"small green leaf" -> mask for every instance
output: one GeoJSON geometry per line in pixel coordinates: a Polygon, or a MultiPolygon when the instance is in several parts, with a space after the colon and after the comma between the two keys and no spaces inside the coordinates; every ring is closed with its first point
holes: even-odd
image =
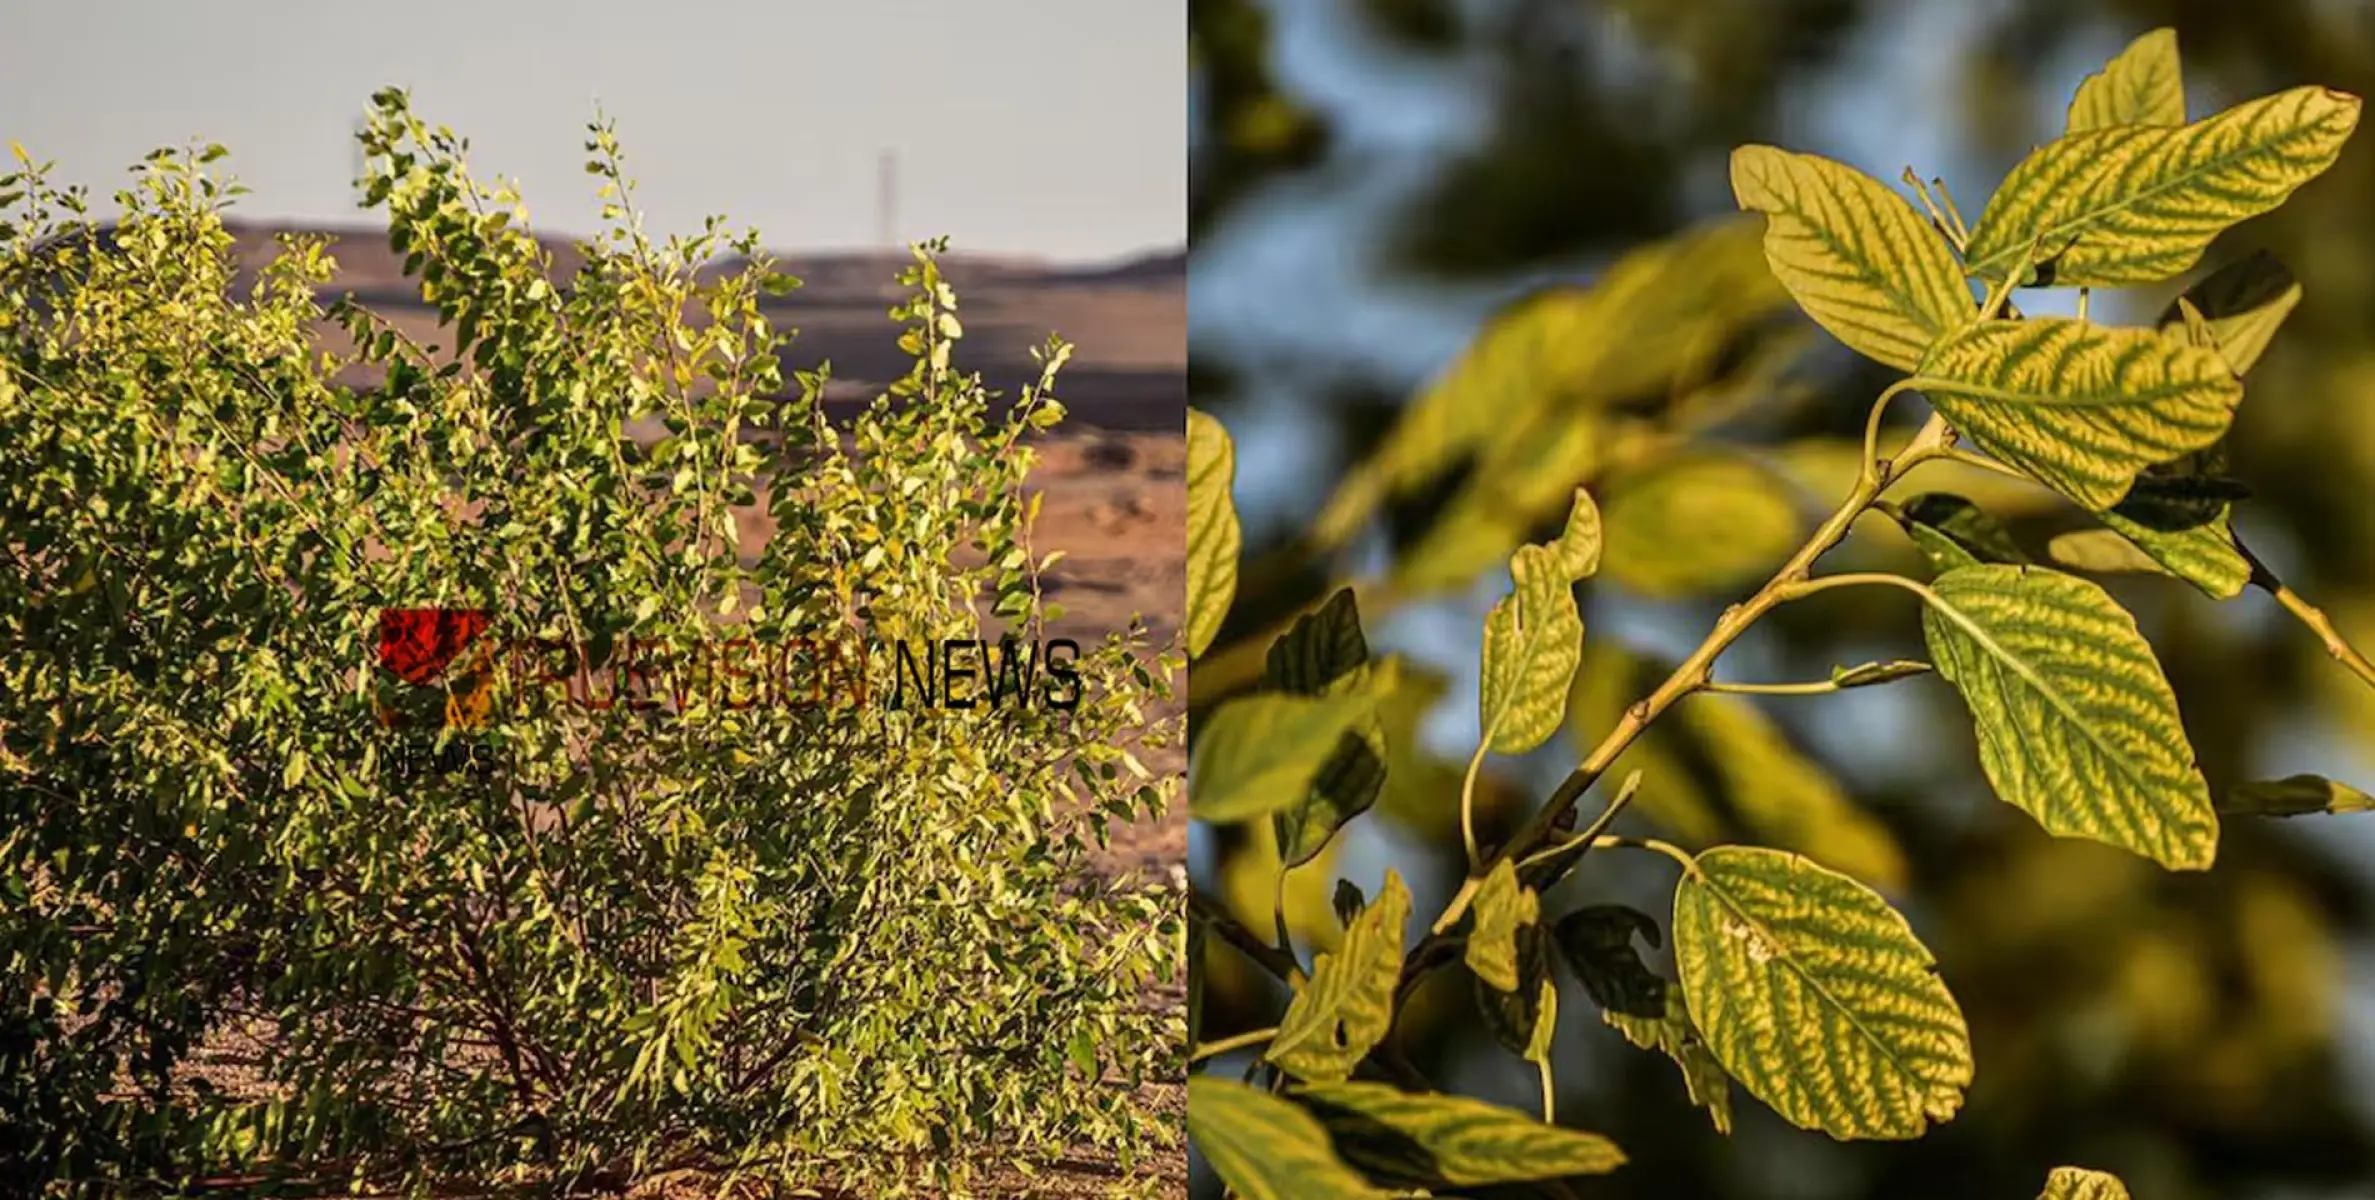
{"type": "Polygon", "coordinates": [[[1476,894],[1472,906],[1475,922],[1465,945],[1465,961],[1479,978],[1501,991],[1516,991],[1521,984],[1516,937],[1521,927],[1537,924],[1540,914],[1538,895],[1518,882],[1514,859],[1503,858],[1487,876],[1476,894]]]}
{"type": "Polygon", "coordinates": [[[1800,856],[1761,848],[1726,846],[1700,853],[1677,887],[1673,930],[1682,990],[1714,1056],[1747,1089],[1792,1123],[1843,1138],[1918,1138],[1931,1121],[1944,1122],[1958,1111],[1974,1070],[1963,1013],[1935,973],[1935,961],[1899,914],[1872,890],[1800,856]]]}
{"type": "Polygon", "coordinates": [[[1265,1053],[1265,1059],[1302,1080],[1344,1080],[1391,1027],[1393,996],[1403,962],[1403,941],[1411,903],[1410,893],[1397,874],[1388,869],[1382,891],[1352,922],[1338,951],[1317,956],[1311,977],[1295,995],[1265,1053]]]}
{"type": "Polygon", "coordinates": [[[1527,1061],[1542,1065],[1549,1063],[1555,1037],[1557,1020],[1557,990],[1554,981],[1547,977],[1534,982],[1536,1014],[1532,1033],[1522,1055],[1527,1061]]]}
{"type": "Polygon", "coordinates": [[[1560,537],[1550,547],[1570,580],[1579,582],[1596,574],[1602,558],[1604,535],[1600,512],[1587,491],[1578,487],[1574,492],[1568,516],[1560,537]]]}
{"type": "Polygon", "coordinates": [[[2187,121],[2176,30],[2161,27],[2137,37],[2101,71],[2088,76],[2079,86],[2068,111],[2067,131],[2072,134],[2126,125],[2182,126],[2187,121]]]}
{"type": "Polygon", "coordinates": [[[299,785],[305,777],[307,766],[306,754],[301,748],[291,752],[284,767],[281,781],[284,788],[293,789],[299,785]]]}
{"type": "Polygon", "coordinates": [[[1340,739],[1374,711],[1378,698],[1373,691],[1362,689],[1322,698],[1271,692],[1236,697],[1220,705],[1203,724],[1190,769],[1190,814],[1196,819],[1221,824],[1246,821],[1304,802],[1316,776],[1339,747],[1340,739]]]}
{"type": "Polygon", "coordinates": [[[2375,811],[2375,798],[2356,788],[2315,774],[2297,774],[2284,779],[2243,783],[2230,789],[2218,808],[2221,813],[2283,817],[2315,813],[2352,813],[2375,811]]]}
{"type": "Polygon", "coordinates": [[[1380,1200],[1390,1194],[1374,1186],[1338,1158],[1324,1129],[1305,1108],[1244,1084],[1199,1073],[1188,1078],[1188,1137],[1228,1188],[1248,1200],[1306,1200],[1311,1197],[1345,1197],[1349,1200],[1380,1200]]]}
{"type": "Polygon", "coordinates": [[[1556,731],[1563,717],[1566,698],[1581,655],[1583,628],[1570,576],[1557,552],[1540,545],[1521,546],[1510,564],[1515,589],[1495,605],[1486,618],[1482,650],[1481,726],[1486,744],[1494,753],[1517,754],[1535,748],[1556,731]]]}
{"type": "Polygon", "coordinates": [[[2064,1166],[2053,1168],[2038,1200],[2130,1200],[2130,1193],[2122,1181],[2109,1173],[2074,1167],[2064,1166]]]}
{"type": "Polygon", "coordinates": [[[2136,476],[2147,468],[2208,447],[2223,435],[2243,394],[2240,383],[2217,353],[2171,342],[2154,331],[2103,326],[2067,318],[1981,321],[1939,343],[1917,373],[1918,385],[1956,430],[1986,450],[2093,511],[2108,509],[2126,496],[2136,476]]]}
{"type": "Polygon", "coordinates": [[[2295,189],[2329,168],[2355,127],[2361,104],[2356,95],[2307,85],[2245,103],[2191,124],[2176,127],[2125,125],[2066,135],[2032,152],[2006,178],[1974,227],[1964,258],[1972,273],[1991,280],[2002,278],[2038,246],[2038,268],[2024,283],[2113,287],[2167,280],[2193,266],[2211,240],[2226,228],[2279,206],[2295,189]]]}
{"type": "Polygon", "coordinates": [[[1309,1086],[1294,1094],[1328,1128],[1344,1157],[1379,1179],[1422,1186],[1445,1185],[1459,1187],[1555,1179],[1612,1172],[1626,1161],[1621,1149],[1601,1135],[1546,1125],[1522,1113],[1463,1096],[1407,1093],[1385,1083],[1347,1082],[1309,1086]]]}
{"type": "Polygon", "coordinates": [[[1617,481],[1605,506],[1608,575],[1626,588],[1652,598],[1678,597],[1725,589],[1754,581],[1779,566],[1802,541],[1805,524],[1786,480],[1752,461],[1735,455],[1696,452],[1668,459],[1617,481]]]}
{"type": "Polygon", "coordinates": [[[1842,690],[1883,684],[1928,673],[1932,670],[1928,663],[1909,660],[1891,660],[1865,663],[1852,668],[1833,668],[1831,682],[1842,690]]]}
{"type": "Polygon", "coordinates": [[[1940,337],[1969,320],[1977,305],[1947,243],[1899,192],[1857,170],[1825,158],[1759,145],[1737,147],[1731,158],[1731,182],[1739,206],[1768,216],[1763,246],[1772,271],[1809,315],[1851,348],[1885,365],[1909,371],[1940,337]]]}
{"type": "Polygon", "coordinates": [[[1966,498],[1945,493],[1922,493],[1889,510],[1937,572],[1983,562],[2025,564],[2031,561],[2000,521],[1966,498]]]}
{"type": "Polygon", "coordinates": [[[2057,572],[2004,565],[1977,565],[1950,571],[1934,580],[1922,623],[1938,671],[1961,692],[1974,718],[1983,770],[2002,799],[2030,813],[2049,833],[2100,840],[2145,855],[2172,869],[2207,869],[2215,857],[2219,827],[2207,786],[2196,768],[2172,692],[2136,622],[2096,584],[2057,572]]]}
{"type": "Polygon", "coordinates": [[[1228,433],[1218,421],[1197,409],[1188,410],[1189,453],[1188,474],[1189,490],[1187,580],[1188,607],[1187,638],[1190,657],[1200,656],[1220,630],[1234,597],[1241,541],[1240,528],[1233,502],[1234,452],[1228,433]]]}

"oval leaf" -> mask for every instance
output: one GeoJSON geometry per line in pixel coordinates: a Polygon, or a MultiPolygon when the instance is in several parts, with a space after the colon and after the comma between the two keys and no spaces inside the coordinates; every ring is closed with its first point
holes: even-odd
{"type": "Polygon", "coordinates": [[[1408,1093],[1381,1083],[1348,1082],[1312,1086],[1296,1093],[1328,1129],[1346,1158],[1378,1178],[1418,1185],[1474,1186],[1610,1173],[1626,1161],[1621,1149],[1601,1135],[1548,1125],[1519,1112],[1463,1096],[1408,1093]]]}
{"type": "Polygon", "coordinates": [[[2187,122],[2176,30],[2161,27],[2137,37],[2101,71],[2088,76],[2079,86],[2068,111],[2067,132],[2077,133],[2125,125],[2181,126],[2187,122]]]}
{"type": "Polygon", "coordinates": [[[1522,546],[1510,563],[1515,590],[1494,605],[1485,624],[1480,694],[1481,724],[1487,746],[1496,753],[1517,755],[1539,745],[1559,728],[1573,676],[1580,659],[1583,628],[1570,577],[1556,553],[1539,545],[1522,546]]]}
{"type": "Polygon", "coordinates": [[[1340,1196],[1361,1200],[1389,1196],[1338,1159],[1321,1124],[1305,1109],[1263,1091],[1234,1081],[1197,1073],[1188,1079],[1188,1137],[1222,1181],[1245,1200],[1304,1200],[1308,1197],[1340,1196]]]}
{"type": "Polygon", "coordinates": [[[1736,148],[1731,157],[1732,188],[1741,207],[1768,216],[1763,246],[1772,271],[1809,315],[1851,348],[1888,366],[1909,371],[1940,336],[1968,321],[1976,307],[1970,289],[1947,244],[1901,194],[1857,170],[1829,159],[1760,145],[1736,148]]]}
{"type": "Polygon", "coordinates": [[[1942,342],[1918,371],[1918,386],[1960,434],[2093,511],[2109,509],[2127,495],[2138,473],[2209,446],[2223,435],[2242,396],[2241,384],[2215,352],[2172,342],[2153,331],[2102,326],[2067,318],[1981,321],[1942,342]]]}
{"type": "Polygon", "coordinates": [[[1692,454],[1667,460],[1624,479],[1608,498],[1604,514],[1608,546],[1605,568],[1609,576],[1631,591],[1654,598],[1672,598],[1723,589],[1756,581],[1785,561],[1803,540],[1805,526],[1787,482],[1758,464],[1730,455],[1692,454]]]}
{"type": "Polygon", "coordinates": [[[1310,978],[1292,999],[1264,1058],[1300,1079],[1314,1081],[1343,1080],[1391,1027],[1393,995],[1403,962],[1403,940],[1412,898],[1397,874],[1388,869],[1382,891],[1350,925],[1338,951],[1318,955],[1310,978]]]}
{"type": "Polygon", "coordinates": [[[1962,1011],[1934,971],[1934,960],[1899,913],[1868,888],[1797,855],[1760,848],[1729,846],[1702,852],[1676,889],[1673,936],[1686,1002],[1716,1059],[1753,1094],[1791,1122],[1841,1138],[1910,1139],[1955,1115],[1974,1070],[1962,1011]]]}
{"type": "Polygon", "coordinates": [[[2193,266],[2213,237],[2231,225],[2275,208],[2295,189],[2330,167],[2357,122],[2361,100],[2352,94],[2307,85],[2237,106],[2197,122],[2177,127],[2127,125],[2068,135],[2035,150],[2012,171],[1984,210],[1965,251],[1972,273],[1999,280],[2037,249],[2034,283],[2064,286],[2121,286],[2166,280],[2193,266]]]}
{"type": "Polygon", "coordinates": [[[2133,618],[2096,584],[2054,571],[2002,565],[1977,565],[1950,571],[1934,580],[1922,623],[1938,672],[1958,689],[1973,715],[1983,769],[2000,798],[2029,813],[2051,834],[2101,841],[2145,855],[2172,869],[2207,869],[2215,857],[2219,827],[2207,785],[2196,768],[2172,692],[2133,618]]]}
{"type": "Polygon", "coordinates": [[[1200,656],[1220,630],[1234,597],[1242,535],[1233,502],[1234,448],[1226,429],[1209,415],[1192,408],[1188,412],[1188,476],[1189,496],[1187,574],[1187,635],[1189,656],[1200,656]]]}
{"type": "Polygon", "coordinates": [[[2112,1174],[2081,1168],[2064,1166],[2053,1169],[2038,1200],[2130,1200],[2130,1193],[2122,1181],[2112,1174]]]}
{"type": "Polygon", "coordinates": [[[1765,213],[1765,261],[1808,315],[1856,353],[1909,372],[1934,341],[1971,318],[1971,290],[1946,243],[1898,192],[1851,166],[1766,145],[1744,145],[1731,153],[1731,193],[1744,209],[1765,213]]]}
{"type": "Polygon", "coordinates": [[[1203,724],[1190,769],[1190,816],[1223,825],[1264,816],[1304,801],[1321,770],[1337,752],[1345,734],[1354,729],[1376,709],[1377,693],[1365,687],[1323,697],[1272,692],[1241,696],[1221,704],[1203,724]]]}

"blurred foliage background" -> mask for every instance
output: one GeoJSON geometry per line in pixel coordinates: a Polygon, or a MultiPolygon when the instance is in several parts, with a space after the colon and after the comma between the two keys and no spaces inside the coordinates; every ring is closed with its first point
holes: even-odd
{"type": "MultiPolygon", "coordinates": [[[[1192,684],[1199,709],[1240,683],[1282,621],[1352,583],[1374,645],[1410,658],[1381,811],[1291,876],[1284,908],[1307,948],[1328,947],[1336,877],[1373,891],[1388,862],[1413,881],[1422,914],[1438,911],[1459,877],[1458,777],[1475,739],[1476,647],[1510,547],[1554,532],[1570,487],[1587,483],[1608,514],[1608,566],[1586,595],[1587,653],[1568,737],[1525,760],[1490,760],[1485,838],[1514,829],[1590,741],[1798,542],[1853,474],[1853,438],[1887,375],[1799,318],[1761,266],[1753,220],[1729,223],[1728,151],[1753,140],[1829,155],[1891,182],[1908,166],[1945,182],[1970,219],[2021,154],[2058,134],[2071,90],[2137,33],[2177,28],[2192,117],[2302,82],[2375,95],[2375,5],[2359,0],[1468,0],[1191,0],[1191,311],[1192,401],[1231,427],[1248,545],[1235,612],[1192,684]]],[[[1692,847],[1737,840],[1799,849],[1884,889],[1935,951],[1970,1020],[1979,1072],[1965,1112],[1918,1143],[1845,1145],[1790,1128],[1738,1091],[1736,1132],[1716,1135],[1664,1057],[1631,1049],[1566,980],[1559,1116],[1616,1138],[1634,1164],[1587,1190],[1604,1197],[2028,1197],[2056,1162],[2117,1170],[2143,1199],[2375,1195],[2375,817],[2228,818],[2215,871],[2174,876],[2111,848],[2052,839],[1987,793],[1953,692],[1927,679],[1828,696],[1692,699],[1628,756],[1647,784],[1625,822],[1692,847]]],[[[2365,648],[2375,637],[2375,207],[2375,149],[2363,133],[2324,178],[2216,244],[2196,275],[2265,248],[2297,274],[2306,296],[2251,375],[2231,443],[2243,538],[2365,648]]],[[[2375,698],[2257,589],[2221,604],[2172,579],[2110,577],[2162,657],[2211,786],[2317,770],[2363,786],[2375,781],[2375,698]]],[[[1921,655],[1917,607],[1889,589],[1846,589],[1779,611],[1718,665],[1732,679],[1822,678],[1832,665],[1921,655]]],[[[1534,1072],[1483,1034],[1457,966],[1423,987],[1396,1030],[1402,1052],[1440,1085],[1528,1109],[1534,1072]]],[[[2038,489],[1939,463],[1899,492],[1959,491],[2005,517],[2030,553],[2085,520],[2038,489]]],[[[1190,846],[1195,879],[1257,929],[1270,928],[1269,845],[1199,827],[1190,846]]],[[[1666,917],[1672,868],[1610,855],[1547,897],[1552,912],[1615,899],[1666,917]]],[[[1205,1038],[1268,1023],[1276,992],[1232,950],[1210,950],[1205,1038]]],[[[1872,519],[1827,564],[1920,570],[1902,533],[1872,519]]],[[[2148,323],[2184,282],[2093,299],[2097,320],[2148,323]]],[[[2024,312],[2071,312],[2071,293],[2022,293],[2024,312]]],[[[1922,413],[1907,402],[1890,423],[1901,438],[1922,413]]]]}

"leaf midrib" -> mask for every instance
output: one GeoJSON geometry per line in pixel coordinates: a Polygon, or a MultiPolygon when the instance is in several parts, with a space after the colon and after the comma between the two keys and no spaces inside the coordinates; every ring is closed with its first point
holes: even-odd
{"type": "Polygon", "coordinates": [[[2064,719],[2135,784],[2148,786],[2154,781],[2128,755],[2104,742],[2091,725],[2080,718],[2065,697],[2037,673],[2026,660],[2013,653],[1936,590],[1933,585],[1929,599],[1931,608],[1951,620],[1977,643],[2033,687],[2064,719]]]}

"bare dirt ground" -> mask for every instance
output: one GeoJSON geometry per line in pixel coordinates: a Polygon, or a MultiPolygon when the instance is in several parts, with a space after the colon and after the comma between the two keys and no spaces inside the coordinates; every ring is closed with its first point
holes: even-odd
{"type": "MultiPolygon", "coordinates": [[[[1184,616],[1186,301],[1184,257],[1171,252],[1086,270],[1015,260],[943,258],[943,270],[958,293],[967,334],[958,358],[1010,396],[1038,374],[1028,352],[1055,332],[1077,346],[1056,390],[1071,415],[1043,442],[1037,485],[1046,495],[1033,542],[1038,549],[1068,552],[1048,579],[1050,597],[1068,608],[1056,631],[1087,642],[1142,617],[1159,643],[1173,638],[1184,616]]],[[[886,310],[899,295],[897,256],[782,256],[779,267],[803,279],[806,286],[766,307],[776,326],[800,331],[784,354],[787,371],[831,360],[836,381],[827,398],[844,411],[866,402],[904,366],[886,310]]],[[[435,318],[376,233],[346,233],[332,250],[342,269],[324,297],[349,292],[424,344],[438,342],[435,318]]],[[[1119,831],[1092,868],[1107,879],[1184,885],[1186,819],[1183,802],[1161,821],[1119,831]]],[[[985,1195],[1067,1197],[1104,1196],[1120,1176],[1114,1163],[1081,1153],[1029,1177],[1000,1168],[985,1195]]],[[[696,1173],[646,1181],[637,1196],[714,1195],[696,1173]]],[[[237,230],[241,256],[250,267],[268,257],[275,227],[249,226],[237,230]]],[[[1145,1097],[1170,1120],[1184,1121],[1184,1079],[1152,1088],[1145,1097]]],[[[1161,1169],[1162,1195],[1186,1195],[1184,1150],[1161,1169]]],[[[1145,764],[1175,777],[1184,771],[1185,751],[1173,747],[1145,764]]],[[[1146,997],[1148,1004],[1175,1010],[1185,1002],[1182,985],[1146,997]]],[[[574,252],[552,246],[561,276],[575,268],[574,252]]],[[[749,527],[745,549],[754,549],[765,530],[749,527]]],[[[334,328],[324,330],[325,345],[344,340],[334,328]]]]}

